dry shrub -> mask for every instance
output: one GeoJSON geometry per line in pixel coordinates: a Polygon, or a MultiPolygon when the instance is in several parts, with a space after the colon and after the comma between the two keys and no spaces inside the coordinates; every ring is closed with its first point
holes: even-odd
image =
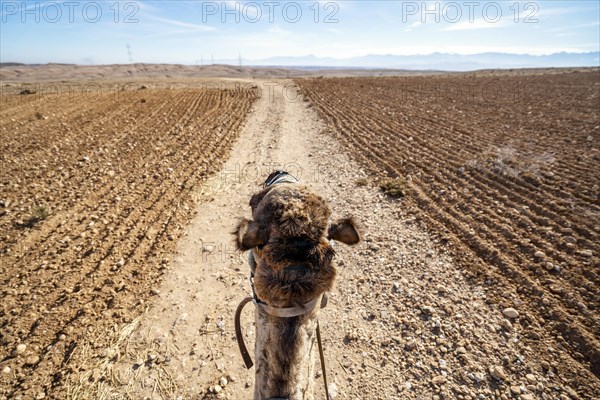
{"type": "Polygon", "coordinates": [[[387,178],[381,181],[379,186],[382,191],[387,195],[394,198],[400,198],[408,196],[410,191],[406,182],[403,178],[400,177],[396,178],[387,178]]]}
{"type": "Polygon", "coordinates": [[[357,180],[356,178],[355,184],[358,186],[366,186],[368,184],[368,180],[365,178],[358,178],[357,180]]]}

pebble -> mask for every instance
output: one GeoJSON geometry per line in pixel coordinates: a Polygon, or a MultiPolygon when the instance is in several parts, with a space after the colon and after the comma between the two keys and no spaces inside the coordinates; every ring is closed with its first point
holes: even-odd
{"type": "Polygon", "coordinates": [[[429,306],[423,306],[425,307],[421,307],[421,312],[426,315],[433,315],[434,313],[434,308],[429,306]]]}
{"type": "Polygon", "coordinates": [[[26,345],[24,344],[18,344],[16,348],[16,354],[22,354],[24,353],[26,349],[26,345]]]}
{"type": "Polygon", "coordinates": [[[26,358],[25,364],[28,365],[35,365],[40,362],[40,357],[36,355],[31,355],[26,358]]]}
{"type": "Polygon", "coordinates": [[[410,351],[416,348],[417,345],[415,341],[413,340],[408,340],[410,341],[406,342],[404,348],[409,351],[410,351]]]}
{"type": "Polygon", "coordinates": [[[11,372],[11,368],[9,366],[5,366],[2,371],[3,374],[9,374],[11,372]]]}
{"type": "Polygon", "coordinates": [[[500,322],[500,326],[506,330],[507,331],[511,331],[512,329],[512,325],[510,321],[506,319],[504,319],[500,322]]]}
{"type": "Polygon", "coordinates": [[[538,250],[538,251],[535,252],[534,255],[535,258],[541,259],[546,257],[546,254],[543,252],[538,250]]]}
{"type": "Polygon", "coordinates": [[[560,273],[561,269],[561,266],[559,265],[554,265],[554,270],[559,273],[560,273]]]}
{"type": "Polygon", "coordinates": [[[218,393],[222,391],[222,387],[219,385],[215,385],[214,388],[214,393],[218,393]]]}
{"type": "Polygon", "coordinates": [[[535,399],[532,394],[521,394],[520,397],[521,400],[535,400],[535,399]]]}
{"type": "Polygon", "coordinates": [[[578,399],[579,398],[577,392],[573,389],[568,386],[565,386],[564,389],[570,397],[574,399],[578,399]]]}
{"type": "Polygon", "coordinates": [[[228,381],[226,377],[221,377],[219,381],[219,385],[223,387],[225,387],[228,383],[228,381]]]}
{"type": "Polygon", "coordinates": [[[503,367],[499,366],[491,366],[489,370],[491,376],[495,378],[496,379],[505,381],[508,377],[503,367]]]}
{"type": "Polygon", "coordinates": [[[550,364],[546,361],[542,361],[540,364],[543,369],[545,370],[549,370],[550,368],[550,364]]]}
{"type": "Polygon", "coordinates": [[[576,244],[577,242],[576,238],[575,238],[572,236],[565,236],[564,239],[565,242],[568,243],[572,244],[576,244]]]}
{"type": "Polygon", "coordinates": [[[593,257],[593,252],[590,250],[582,250],[581,252],[580,250],[580,255],[587,258],[593,257]]]}
{"type": "Polygon", "coordinates": [[[446,382],[446,378],[444,376],[438,375],[439,376],[435,376],[432,380],[432,383],[437,386],[444,384],[446,382]]]}
{"type": "Polygon", "coordinates": [[[46,396],[47,395],[43,392],[39,392],[35,398],[37,400],[41,400],[45,398],[46,396]]]}
{"type": "Polygon", "coordinates": [[[537,381],[535,375],[531,374],[526,374],[526,378],[529,383],[531,384],[535,384],[537,381]]]}
{"type": "Polygon", "coordinates": [[[507,308],[502,311],[502,313],[503,315],[509,318],[518,318],[519,316],[519,315],[518,311],[513,308],[507,308]]]}

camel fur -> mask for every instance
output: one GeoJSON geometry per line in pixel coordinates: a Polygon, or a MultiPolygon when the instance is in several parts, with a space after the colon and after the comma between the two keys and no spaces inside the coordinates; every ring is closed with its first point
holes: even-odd
{"type": "MultiPolygon", "coordinates": [[[[301,306],[331,290],[336,276],[332,240],[352,245],[360,242],[360,234],[354,221],[350,217],[331,224],[331,209],[323,198],[304,185],[292,183],[281,183],[266,188],[251,197],[252,220],[242,219],[234,233],[238,250],[252,250],[256,266],[254,280],[256,297],[271,306],[280,308],[301,306]]],[[[315,342],[318,306],[304,315],[288,318],[276,317],[268,314],[260,307],[255,307],[256,333],[255,358],[256,367],[254,400],[278,398],[293,400],[306,400],[314,398],[315,355],[317,351],[315,342]]]]}

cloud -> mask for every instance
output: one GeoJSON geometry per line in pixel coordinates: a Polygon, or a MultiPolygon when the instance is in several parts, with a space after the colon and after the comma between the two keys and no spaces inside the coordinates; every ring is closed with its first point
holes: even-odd
{"type": "Polygon", "coordinates": [[[206,25],[200,25],[186,22],[177,20],[169,19],[152,15],[145,15],[145,18],[158,22],[168,25],[179,27],[186,28],[185,32],[202,31],[214,31],[216,28],[206,25]]]}
{"type": "Polygon", "coordinates": [[[570,8],[545,8],[538,5],[538,9],[528,8],[527,10],[523,10],[520,14],[520,17],[523,18],[529,16],[533,18],[536,18],[552,16],[563,16],[566,14],[572,13],[576,11],[576,7],[570,8]]]}
{"type": "Polygon", "coordinates": [[[288,35],[292,34],[292,32],[284,29],[277,25],[275,25],[267,30],[267,32],[274,34],[281,35],[288,35]]]}
{"type": "Polygon", "coordinates": [[[135,3],[139,9],[144,11],[151,12],[160,12],[160,10],[156,7],[154,5],[147,3],[149,2],[138,1],[134,1],[130,3],[135,3]]]}
{"type": "Polygon", "coordinates": [[[471,22],[467,21],[454,24],[452,24],[441,30],[446,31],[450,31],[473,30],[487,29],[500,28],[505,28],[507,25],[506,20],[500,20],[496,22],[487,21],[482,19],[471,22]]]}
{"type": "Polygon", "coordinates": [[[592,27],[598,27],[600,26],[600,22],[591,22],[593,23],[588,23],[573,25],[559,27],[546,30],[548,32],[556,32],[563,33],[568,31],[570,35],[571,34],[575,34],[574,30],[577,30],[592,27]]]}
{"type": "Polygon", "coordinates": [[[405,27],[404,32],[409,32],[413,30],[416,27],[423,24],[421,21],[415,21],[406,28],[405,27]]]}

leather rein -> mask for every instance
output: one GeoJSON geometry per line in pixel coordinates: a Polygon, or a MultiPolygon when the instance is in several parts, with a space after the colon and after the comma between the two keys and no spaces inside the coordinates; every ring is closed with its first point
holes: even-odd
{"type": "MultiPolygon", "coordinates": [[[[245,305],[252,302],[269,315],[281,318],[289,318],[304,315],[314,310],[319,302],[321,310],[327,305],[328,301],[327,293],[323,293],[312,300],[300,306],[283,308],[271,306],[259,299],[256,294],[254,284],[254,275],[255,265],[253,256],[251,251],[249,257],[249,261],[251,269],[250,278],[250,284],[252,291],[252,295],[245,298],[240,302],[236,310],[234,320],[236,337],[241,355],[247,369],[250,369],[254,364],[245,344],[241,328],[240,320],[242,311],[245,305]]],[[[276,171],[267,178],[264,187],[280,183],[298,183],[296,178],[284,171],[276,171]]],[[[323,348],[322,343],[319,321],[317,320],[316,332],[321,366],[324,383],[326,399],[330,399],[328,388],[323,348]]]]}

